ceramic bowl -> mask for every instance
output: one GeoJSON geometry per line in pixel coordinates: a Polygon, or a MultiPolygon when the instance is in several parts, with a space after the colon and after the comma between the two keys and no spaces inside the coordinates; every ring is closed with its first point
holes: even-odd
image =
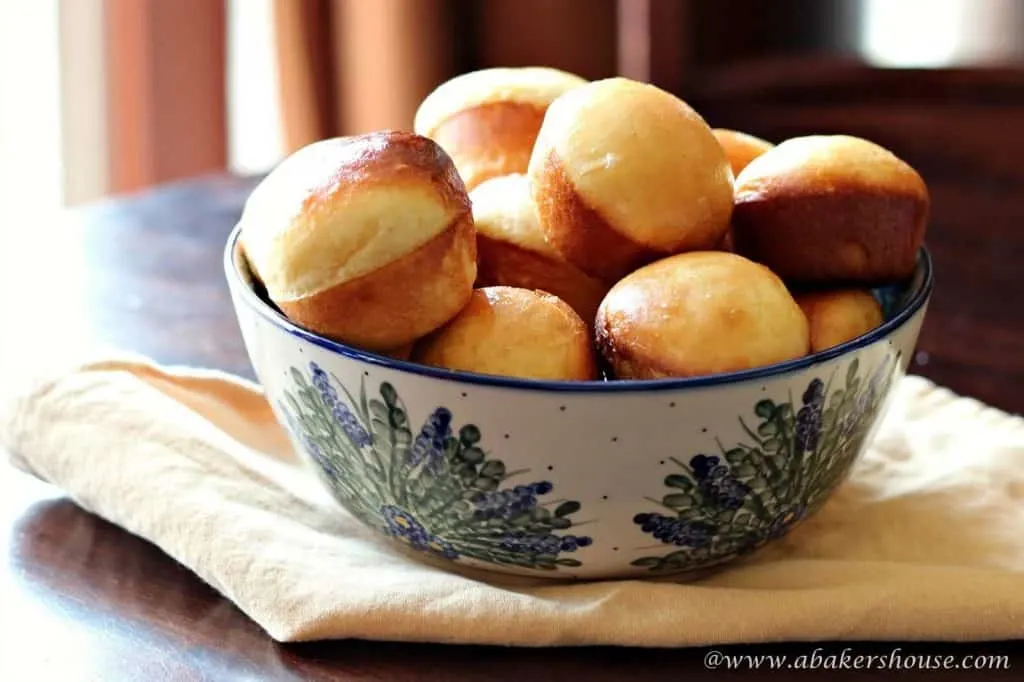
{"type": "Polygon", "coordinates": [[[253,366],[282,425],[340,504],[363,523],[410,550],[491,571],[582,579],[657,575],[702,570],[750,552],[780,536],[815,512],[844,478],[872,436],[893,385],[907,369],[932,290],[932,265],[924,249],[913,277],[903,285],[876,291],[887,315],[884,325],[851,342],[801,359],[752,370],[698,378],[639,381],[556,382],[513,379],[448,371],[390,359],[333,342],[292,324],[260,296],[237,247],[237,230],[226,246],[225,269],[241,329],[253,366]]]}

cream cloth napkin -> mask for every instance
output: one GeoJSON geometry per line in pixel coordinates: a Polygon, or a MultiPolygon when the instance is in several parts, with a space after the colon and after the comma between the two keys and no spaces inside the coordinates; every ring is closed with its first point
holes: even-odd
{"type": "Polygon", "coordinates": [[[688,584],[639,580],[565,584],[452,572],[411,559],[371,536],[329,500],[312,475],[300,467],[257,386],[219,373],[158,366],[137,358],[119,357],[85,365],[34,384],[9,405],[0,424],[0,439],[14,465],[64,489],[76,503],[158,546],[226,596],[279,641],[354,638],[539,646],[604,644],[666,646],[789,640],[974,640],[1024,637],[1024,421],[910,376],[903,380],[879,436],[850,479],[818,515],[765,551],[701,581],[688,584]]]}

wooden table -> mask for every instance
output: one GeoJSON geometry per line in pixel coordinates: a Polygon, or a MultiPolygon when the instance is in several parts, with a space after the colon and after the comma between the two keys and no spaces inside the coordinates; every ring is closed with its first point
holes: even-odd
{"type": "MultiPolygon", "coordinates": [[[[707,649],[657,650],[603,648],[526,650],[341,641],[304,645],[277,645],[230,604],[156,548],[80,510],[56,490],[0,465],[0,542],[8,558],[0,567],[0,680],[146,680],[490,680],[747,679],[758,672],[705,669],[707,649]]],[[[928,101],[924,80],[909,89],[889,83],[850,81],[842,85],[862,102],[881,102],[885,93],[902,103],[848,110],[828,101],[800,99],[800,79],[790,79],[782,97],[756,78],[746,77],[742,108],[727,83],[714,92],[713,121],[776,137],[810,129],[850,129],[886,141],[921,168],[933,189],[935,213],[928,239],[934,253],[938,282],[913,369],[956,390],[1014,412],[1024,412],[1024,174],[1019,160],[1024,157],[1024,77],[1013,75],[993,84],[966,83],[973,107],[957,99],[956,81],[939,83],[928,101]]],[[[5,330],[37,350],[49,344],[55,354],[70,344],[110,343],[144,353],[163,363],[185,363],[218,368],[251,377],[221,272],[221,248],[253,183],[224,175],[194,180],[72,212],[51,232],[36,226],[18,226],[26,240],[35,236],[35,255],[8,250],[0,271],[17,274],[5,288],[5,330]]],[[[978,644],[822,644],[825,653],[886,654],[898,645],[903,655],[1008,654],[1015,670],[870,672],[885,679],[1009,680],[1022,678],[1024,650],[1020,643],[978,644]]],[[[731,654],[799,656],[813,652],[815,643],[721,648],[731,654]]],[[[834,679],[835,670],[803,671],[799,679],[834,679]]],[[[829,75],[830,94],[844,80],[829,75]]]]}

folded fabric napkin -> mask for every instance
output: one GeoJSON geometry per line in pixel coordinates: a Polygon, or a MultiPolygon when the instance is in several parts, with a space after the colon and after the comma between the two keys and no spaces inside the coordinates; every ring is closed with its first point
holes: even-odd
{"type": "Polygon", "coordinates": [[[86,364],[34,384],[10,402],[0,424],[0,441],[14,465],[60,487],[80,506],[154,543],[229,598],[278,641],[353,638],[541,646],[605,644],[663,646],[790,640],[968,640],[1024,637],[1024,421],[910,376],[902,381],[877,440],[846,483],[820,513],[765,550],[694,584],[634,580],[568,584],[458,572],[414,560],[374,537],[333,503],[291,450],[257,386],[216,372],[161,367],[136,358],[119,357],[86,364]]]}

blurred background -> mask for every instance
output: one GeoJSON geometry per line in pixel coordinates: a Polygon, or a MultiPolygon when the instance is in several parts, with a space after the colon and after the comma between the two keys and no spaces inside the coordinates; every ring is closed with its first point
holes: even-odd
{"type": "Polygon", "coordinates": [[[831,129],[870,134],[927,164],[927,145],[952,143],[940,128],[907,135],[907,108],[927,106],[930,100],[963,97],[965,106],[1021,105],[1021,96],[1009,103],[999,87],[1024,60],[1024,3],[1017,0],[589,0],[0,0],[0,218],[30,215],[189,176],[226,169],[242,174],[263,173],[293,149],[320,137],[386,127],[408,128],[418,101],[442,80],[458,73],[487,66],[541,64],[559,67],[593,78],[619,74],[650,81],[688,99],[715,125],[730,125],[773,137],[831,129]],[[888,107],[860,115],[837,108],[841,104],[862,108],[884,96],[888,107]],[[965,70],[985,73],[985,79],[961,84],[943,74],[965,70]]]}

